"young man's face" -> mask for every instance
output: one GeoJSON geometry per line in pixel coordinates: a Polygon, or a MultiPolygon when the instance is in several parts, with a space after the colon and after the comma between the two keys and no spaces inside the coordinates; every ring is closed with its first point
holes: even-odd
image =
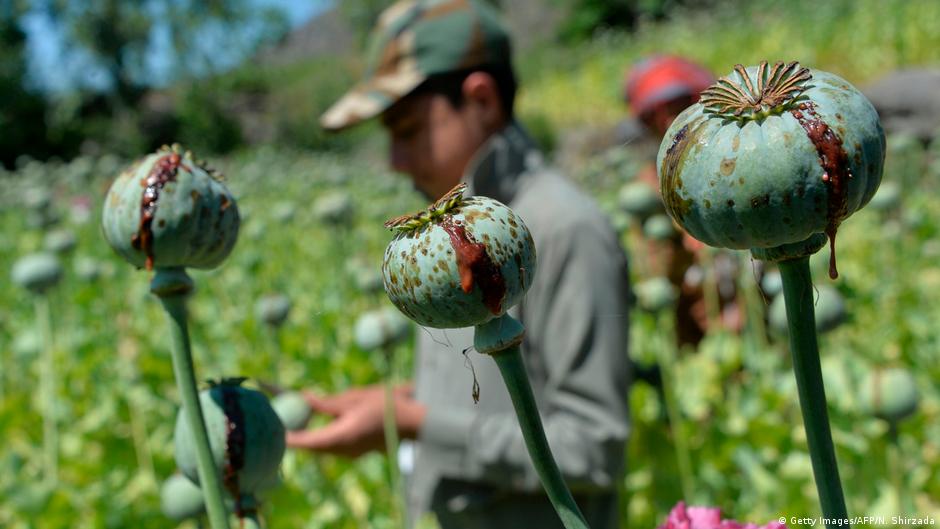
{"type": "Polygon", "coordinates": [[[696,101],[690,96],[683,96],[658,104],[648,112],[641,115],[640,120],[653,132],[660,138],[664,137],[669,127],[678,115],[696,101]]]}
{"type": "Polygon", "coordinates": [[[473,156],[487,138],[486,129],[481,121],[478,106],[469,100],[459,109],[454,108],[445,95],[424,93],[406,97],[382,114],[382,124],[389,133],[390,147],[390,164],[393,170],[404,173],[410,176],[416,188],[430,200],[437,200],[459,182],[473,156]]]}

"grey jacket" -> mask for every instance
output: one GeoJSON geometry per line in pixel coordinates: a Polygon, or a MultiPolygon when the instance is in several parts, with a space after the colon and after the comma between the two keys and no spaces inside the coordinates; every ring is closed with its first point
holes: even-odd
{"type": "MultiPolygon", "coordinates": [[[[535,242],[538,263],[535,280],[522,304],[509,311],[526,326],[522,352],[552,450],[561,470],[593,529],[617,527],[616,485],[623,472],[625,444],[629,430],[627,393],[629,381],[627,353],[629,282],[626,258],[616,235],[593,202],[563,177],[545,166],[536,147],[515,122],[484,144],[464,178],[470,187],[466,195],[486,195],[507,204],[526,222],[535,242]]],[[[409,509],[413,516],[431,510],[443,528],[479,528],[549,529],[562,526],[545,496],[530,460],[507,392],[494,361],[471,350],[474,329],[439,330],[421,328],[417,336],[416,398],[429,407],[416,447],[414,475],[410,477],[409,509]],[[471,394],[474,378],[479,382],[479,403],[475,405],[471,394]]]]}

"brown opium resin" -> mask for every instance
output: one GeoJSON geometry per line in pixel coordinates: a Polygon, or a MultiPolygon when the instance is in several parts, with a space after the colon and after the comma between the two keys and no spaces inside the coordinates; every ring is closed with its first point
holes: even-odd
{"type": "Polygon", "coordinates": [[[140,219],[138,231],[131,238],[132,247],[143,252],[147,256],[145,265],[147,270],[152,270],[154,261],[152,223],[156,214],[157,204],[161,191],[166,184],[175,180],[182,157],[177,153],[171,153],[157,160],[152,170],[141,183],[144,188],[141,201],[140,212],[140,219]]]}
{"type": "Polygon", "coordinates": [[[851,170],[842,140],[833,129],[820,119],[812,102],[807,100],[790,111],[800,124],[815,147],[818,154],[820,164],[824,172],[822,178],[829,188],[827,215],[828,221],[826,233],[830,241],[829,277],[833,279],[838,277],[835,254],[835,245],[836,233],[841,222],[846,217],[849,180],[852,178],[851,170]]]}
{"type": "Polygon", "coordinates": [[[505,281],[499,269],[487,253],[485,245],[474,241],[471,236],[467,233],[464,225],[448,217],[439,224],[448,234],[456,257],[462,290],[469,294],[475,285],[479,286],[483,295],[483,304],[494,314],[500,314],[502,301],[506,292],[505,281]]]}
{"type": "Polygon", "coordinates": [[[221,386],[221,394],[223,411],[226,417],[226,438],[225,461],[222,476],[223,486],[232,496],[235,501],[235,513],[240,519],[243,515],[240,500],[240,490],[238,473],[244,466],[246,438],[244,415],[239,402],[239,392],[237,388],[221,386]]]}

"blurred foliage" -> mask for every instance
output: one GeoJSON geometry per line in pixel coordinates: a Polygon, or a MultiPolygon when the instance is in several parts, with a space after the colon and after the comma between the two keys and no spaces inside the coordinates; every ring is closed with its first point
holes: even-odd
{"type": "Polygon", "coordinates": [[[625,117],[622,82],[631,65],[652,54],[677,54],[703,64],[719,76],[728,74],[736,63],[755,64],[762,60],[796,60],[807,66],[833,72],[860,86],[900,67],[940,64],[940,3],[933,0],[834,0],[822,3],[811,0],[792,0],[785,2],[770,0],[731,0],[717,3],[706,9],[675,9],[665,21],[641,21],[633,32],[604,31],[594,34],[590,40],[579,46],[549,46],[533,49],[516,65],[520,70],[524,92],[519,102],[520,111],[543,111],[555,127],[590,126],[608,126],[625,117]]]}

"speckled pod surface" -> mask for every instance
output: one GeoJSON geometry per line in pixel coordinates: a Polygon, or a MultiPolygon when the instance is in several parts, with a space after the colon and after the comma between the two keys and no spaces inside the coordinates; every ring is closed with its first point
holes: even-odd
{"type": "Polygon", "coordinates": [[[840,222],[870,201],[881,181],[885,150],[885,137],[874,107],[856,88],[834,74],[800,67],[797,63],[766,65],[738,68],[703,93],[701,100],[680,114],[669,129],[660,148],[657,161],[662,193],[668,213],[693,237],[711,246],[737,249],[768,248],[803,241],[815,233],[826,233],[832,241],[840,222]]]}
{"type": "MultiPolygon", "coordinates": [[[[274,482],[286,446],[284,426],[266,397],[260,392],[224,382],[200,392],[200,400],[215,466],[220,472],[223,486],[233,498],[246,494],[252,494],[264,488],[265,484],[274,482]]],[[[184,475],[195,483],[199,484],[195,443],[182,409],[177,417],[174,438],[175,457],[178,467],[184,475]]]]}
{"type": "Polygon", "coordinates": [[[520,301],[534,278],[536,263],[534,242],[522,220],[510,209],[498,201],[485,197],[460,198],[458,187],[425,212],[391,221],[385,225],[400,230],[386,248],[383,267],[385,289],[392,303],[418,324],[435,328],[457,328],[479,325],[501,315],[520,301]]]}
{"type": "Polygon", "coordinates": [[[138,267],[187,267],[208,269],[218,266],[230,253],[236,243],[240,220],[235,199],[220,179],[195,160],[190,152],[182,152],[177,148],[167,148],[149,155],[125,170],[113,183],[106,198],[103,213],[103,232],[110,245],[131,264],[138,267]]]}

